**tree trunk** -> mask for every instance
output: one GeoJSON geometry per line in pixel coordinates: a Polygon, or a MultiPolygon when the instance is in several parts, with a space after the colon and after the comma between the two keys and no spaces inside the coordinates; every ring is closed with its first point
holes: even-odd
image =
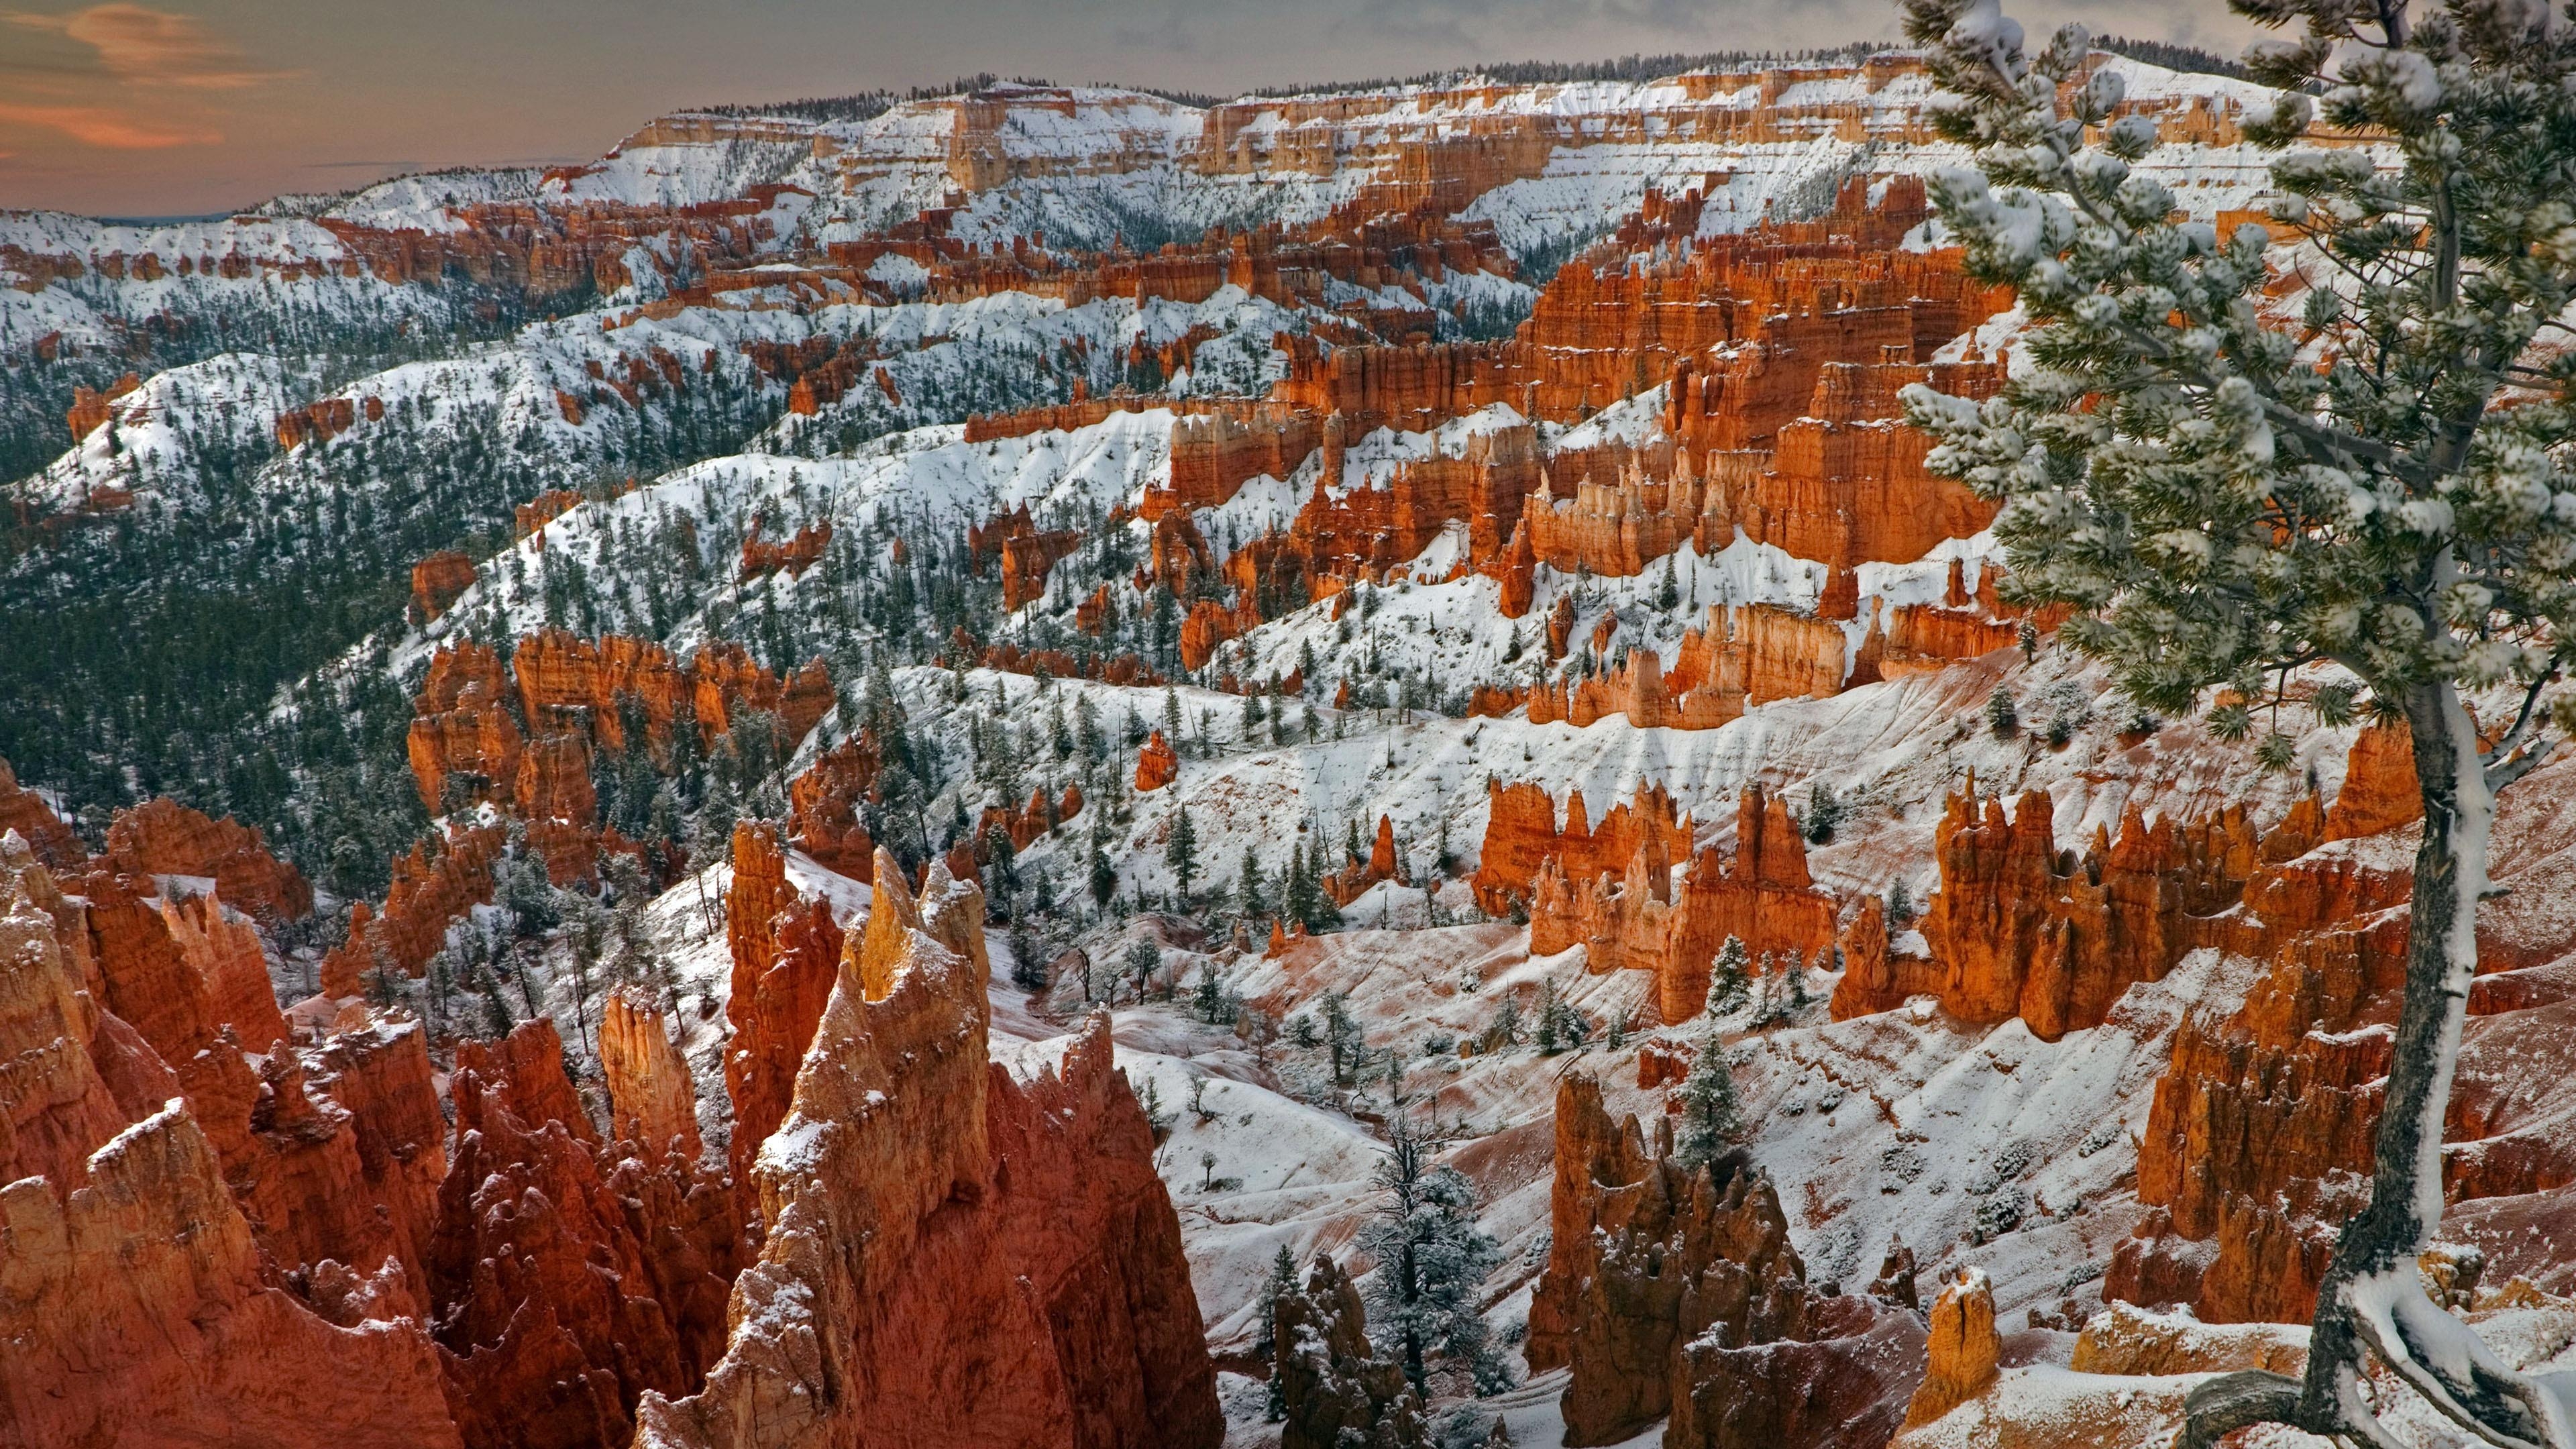
{"type": "Polygon", "coordinates": [[[2475,908],[2488,883],[2488,851],[2494,811],[2475,728],[2452,685],[2444,682],[2417,688],[2404,696],[2424,810],[2422,836],[2414,863],[2404,990],[2376,1143],[2371,1200],[2344,1228],[2319,1295],[2302,1407],[2313,1415],[2350,1402],[2365,1347],[2362,1294],[2374,1284],[2402,1274],[2400,1289],[2417,1292],[2415,1258],[2433,1240],[2442,1212],[2441,1136],[2476,963],[2475,908]]]}

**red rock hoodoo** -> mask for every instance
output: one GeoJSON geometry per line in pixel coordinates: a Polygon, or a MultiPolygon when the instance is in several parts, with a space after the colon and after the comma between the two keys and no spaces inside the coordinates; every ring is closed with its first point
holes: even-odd
{"type": "Polygon", "coordinates": [[[1024,1084],[986,1058],[988,963],[983,950],[981,893],[934,865],[918,906],[890,858],[879,857],[866,931],[850,941],[789,1116],[755,1166],[767,1235],[760,1259],[737,1283],[732,1338],[701,1394],[676,1401],[644,1399],[637,1443],[653,1447],[861,1441],[870,1426],[901,1424],[921,1442],[1215,1447],[1224,1431],[1174,1213],[1152,1165],[1150,1128],[1112,1061],[1105,1017],[1096,1017],[1056,1071],[1024,1084]],[[837,1387],[827,1396],[806,1388],[818,1373],[837,1387]]]}

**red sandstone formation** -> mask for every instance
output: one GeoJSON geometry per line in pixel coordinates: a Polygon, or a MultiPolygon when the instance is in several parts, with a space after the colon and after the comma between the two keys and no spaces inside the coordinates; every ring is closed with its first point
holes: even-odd
{"type": "Polygon", "coordinates": [[[514,505],[514,539],[525,539],[540,532],[550,523],[586,500],[578,490],[557,489],[542,493],[528,503],[514,505]]]}
{"type": "Polygon", "coordinates": [[[864,882],[869,878],[875,846],[861,817],[861,806],[874,789],[881,762],[873,735],[864,730],[817,754],[812,765],[789,782],[790,830],[795,846],[830,871],[864,882]]]}
{"type": "Polygon", "coordinates": [[[414,565],[411,574],[411,597],[406,616],[415,627],[436,620],[475,582],[476,572],[472,559],[460,551],[444,550],[426,556],[414,565]]]}
{"type": "MultiPolygon", "coordinates": [[[[417,1029],[344,1035],[308,1059],[277,1043],[263,1056],[245,1056],[223,1011],[277,1022],[273,997],[229,998],[198,957],[236,950],[250,931],[204,897],[152,903],[133,894],[136,879],[99,869],[81,884],[88,901],[63,894],[21,841],[0,839],[0,1051],[0,1167],[14,1182],[0,1194],[0,1239],[11,1243],[0,1320],[0,1436],[14,1443],[454,1444],[427,1339],[399,1314],[409,1311],[421,1177],[403,1165],[425,1145],[433,1181],[442,1132],[417,1029]],[[278,1284],[318,1279],[358,1287],[346,1263],[368,1264],[364,1290],[329,1300],[374,1308],[321,1318],[278,1284]]],[[[242,1025],[269,1045],[283,1033],[242,1025]]]]}
{"type": "MultiPolygon", "coordinates": [[[[1710,729],[1739,718],[1748,705],[1786,698],[1831,696],[1850,684],[1873,682],[1875,656],[1866,652],[1847,661],[1847,642],[1839,625],[1763,604],[1723,609],[1712,606],[1706,628],[1685,632],[1672,670],[1664,670],[1655,650],[1635,650],[1615,673],[1578,675],[1539,685],[1525,700],[1532,723],[1568,722],[1580,729],[1612,715],[1623,715],[1638,728],[1710,729]]],[[[1504,698],[1489,698],[1486,708],[1496,711],[1511,707],[1504,698]]]]}
{"type": "Polygon", "coordinates": [[[1982,1269],[1968,1268],[1944,1288],[1929,1311],[1928,1367],[1922,1384],[1908,1405],[1903,1426],[1911,1429],[1934,1421],[1982,1391],[1996,1379],[2001,1345],[1995,1326],[1995,1308],[1989,1282],[1982,1269]]]}
{"type": "Polygon", "coordinates": [[[1105,659],[1095,653],[1079,658],[1060,650],[1027,650],[1006,641],[986,647],[980,660],[983,667],[1013,674],[1034,675],[1042,671],[1050,677],[1089,679],[1120,686],[1159,686],[1166,681],[1131,653],[1105,659]]]}
{"type": "Polygon", "coordinates": [[[87,860],[87,850],[74,830],[41,795],[20,785],[6,759],[0,759],[0,837],[14,831],[26,840],[38,858],[61,869],[77,869],[87,860]]]}
{"type": "Polygon", "coordinates": [[[703,1152],[690,1076],[685,1060],[671,1040],[662,1012],[652,1004],[648,993],[629,985],[613,989],[603,1004],[598,1039],[599,1065],[611,1098],[613,1135],[640,1145],[648,1154],[671,1150],[684,1161],[695,1162],[703,1152]]]}
{"type": "Polygon", "coordinates": [[[1025,504],[983,526],[968,529],[968,547],[978,561],[998,556],[1004,611],[1013,611],[1044,596],[1048,573],[1056,563],[1079,547],[1085,537],[1081,529],[1041,530],[1036,525],[1025,504]]]}
{"type": "Polygon", "coordinates": [[[1853,957],[1833,1000],[1836,1019],[1891,1008],[1912,994],[1938,994],[1946,1011],[1971,1022],[1993,1022],[2020,1015],[2043,1040],[2099,1024],[2130,984],[2160,979],[2203,935],[2191,921],[2233,905],[2255,865],[2256,841],[2240,809],[2190,828],[2161,818],[2151,827],[2133,802],[2115,840],[2099,829],[2081,860],[2056,848],[2049,797],[2033,791],[2008,819],[2000,799],[1979,797],[1970,788],[1952,796],[1934,839],[1943,882],[1920,926],[1933,955],[1930,961],[1891,959],[1878,952],[1853,957]]]}
{"type": "Polygon", "coordinates": [[[1712,846],[1693,855],[1677,897],[1670,880],[1674,851],[1689,847],[1688,822],[1672,823],[1671,801],[1659,791],[1640,795],[1633,831],[1615,809],[1597,833],[1580,832],[1580,800],[1570,800],[1568,825],[1559,845],[1532,850],[1529,840],[1543,793],[1522,785],[1508,790],[1489,786],[1501,839],[1489,821],[1486,864],[1477,873],[1479,897],[1505,909],[1518,893],[1510,878],[1534,854],[1539,862],[1526,887],[1533,954],[1550,954],[1585,945],[1587,970],[1639,969],[1655,973],[1658,1012],[1667,1024],[1689,1020],[1705,1007],[1714,957],[1728,935],[1742,940],[1755,958],[1787,956],[1802,964],[1834,943],[1834,904],[1811,886],[1802,841],[1784,803],[1749,788],[1739,802],[1736,849],[1731,861],[1712,846]],[[1623,861],[1603,848],[1636,838],[1623,861]]]}
{"type": "Polygon", "coordinates": [[[1181,661],[1185,670],[1196,671],[1205,667],[1219,645],[1238,636],[1242,628],[1233,611],[1210,599],[1203,598],[1194,603],[1182,622],[1179,639],[1181,661]]]}
{"type": "Polygon", "coordinates": [[[754,662],[741,646],[725,642],[710,644],[683,665],[656,643],[610,635],[593,642],[560,630],[547,630],[521,641],[511,659],[526,725],[533,732],[582,732],[603,750],[626,750],[625,697],[632,696],[645,721],[649,745],[658,753],[667,748],[672,721],[686,702],[706,743],[711,743],[748,710],[776,714],[788,743],[801,739],[833,705],[828,669],[816,659],[785,681],[754,662]]]}
{"type": "Polygon", "coordinates": [[[1320,423],[1314,415],[1259,402],[1176,418],[1170,437],[1171,465],[1169,486],[1147,488],[1138,515],[1150,521],[1169,513],[1221,506],[1232,499],[1243,483],[1257,476],[1288,477],[1321,441],[1320,423]]]}
{"type": "Polygon", "coordinates": [[[73,441],[78,442],[107,422],[114,412],[114,403],[139,388],[142,382],[136,373],[129,371],[118,378],[103,392],[84,385],[74,386],[72,402],[66,413],[66,421],[73,441]]]}
{"type": "Polygon", "coordinates": [[[104,1011],[87,929],[85,903],[65,895],[21,839],[0,837],[0,1063],[0,1158],[0,1176],[47,1178],[62,1193],[85,1182],[88,1156],[177,1089],[175,1079],[131,1027],[104,1011]]]}
{"type": "MultiPolygon", "coordinates": [[[[2357,738],[2344,792],[2331,813],[2307,804],[2266,841],[2237,911],[2207,923],[2211,942],[2269,963],[2240,1009],[2223,1017],[2194,1013],[2176,1031],[2171,1062],[2158,1082],[2139,1154],[2139,1198],[2156,1210],[2113,1256],[2104,1296],[2146,1304],[2187,1303],[2207,1322],[2303,1321],[2312,1311],[2338,1222],[2354,1208],[2373,1153],[2392,1022],[2402,988],[2408,872],[2337,839],[2310,850],[2340,812],[2348,830],[2372,822],[2389,831],[2411,823],[2400,782],[2412,775],[2400,728],[2377,727],[2357,738]]],[[[2571,1007],[2557,990],[2536,989],[2529,971],[2576,945],[2555,909],[2535,901],[2563,895],[2560,812],[2550,783],[2532,782],[2505,796],[2498,818],[2497,882],[2513,891],[2481,915],[2480,962],[2443,1155],[2444,1193],[2454,1201],[2536,1194],[2576,1180],[2576,1159],[2541,1120],[2527,1080],[2541,1041],[2562,1030],[2571,1007]]],[[[2541,771],[2552,782],[2568,767],[2541,771]]]]}
{"type": "Polygon", "coordinates": [[[2358,734],[2348,757],[2345,780],[2326,818],[2324,839],[2329,841],[2372,836],[2422,819],[2422,798],[2416,773],[2410,732],[2401,720],[2373,725],[2358,734]]]}
{"type": "Polygon", "coordinates": [[[441,1134],[418,1027],[375,1038],[340,1037],[316,1060],[289,1048],[255,935],[213,903],[142,896],[152,881],[118,873],[103,860],[80,883],[101,1005],[129,1024],[148,1055],[176,1069],[170,1082],[219,1158],[224,1180],[264,1252],[282,1270],[302,1270],[329,1259],[371,1271],[389,1258],[415,1269],[425,1218],[425,1175],[408,1169],[425,1148],[434,1163],[441,1134]],[[349,1088],[350,1101],[314,1094],[316,1069],[349,1088]]]}
{"type": "Polygon", "coordinates": [[[561,1044],[548,1019],[523,1022],[503,1044],[463,1043],[451,1089],[457,1116],[457,1149],[439,1196],[439,1222],[426,1264],[443,1361],[453,1385],[458,1426],[469,1449],[576,1449],[630,1439],[634,1406],[644,1392],[686,1393],[722,1347],[724,1295],[741,1247],[720,1181],[677,1159],[601,1146],[564,1075],[561,1044]]]}
{"type": "MultiPolygon", "coordinates": [[[[1651,1156],[1633,1115],[1613,1126],[1594,1079],[1576,1072],[1558,1082],[1550,1258],[1534,1293],[1525,1352],[1534,1372],[1565,1365],[1572,1370],[1561,1403],[1568,1445],[1614,1444],[1673,1410],[1698,1382],[1681,1376],[1683,1346],[1703,1336],[1732,1348],[1809,1338],[1814,1304],[1771,1182],[1737,1155],[1705,1169],[1684,1168],[1671,1158],[1668,1124],[1651,1156]]],[[[1724,1371],[1714,1360],[1703,1371],[1724,1371]]]]}
{"type": "Polygon", "coordinates": [[[256,928],[213,894],[165,895],[158,902],[162,926],[176,952],[192,966],[203,985],[209,1018],[232,1026],[243,1045],[262,1053],[289,1035],[267,969],[266,954],[256,928]]]}
{"type": "MultiPolygon", "coordinates": [[[[1668,440],[1644,458],[1630,457],[1607,481],[1580,475],[1569,501],[1555,501],[1537,492],[1528,496],[1515,533],[1535,559],[1569,575],[1583,569],[1603,576],[1628,577],[1643,573],[1648,565],[1690,541],[1705,555],[1732,543],[1734,524],[1723,489],[1712,479],[1706,488],[1695,475],[1687,449],[1675,449],[1668,440]]],[[[1555,470],[1565,472],[1567,459],[1558,459],[1555,470]]]]}
{"type": "Polygon", "coordinates": [[[829,673],[819,658],[782,682],[732,643],[709,644],[683,666],[658,645],[616,635],[593,643],[556,629],[523,639],[511,659],[517,682],[515,713],[496,653],[466,640],[435,653],[405,745],[425,807],[441,814],[473,801],[504,804],[527,825],[528,843],[546,859],[551,879],[560,886],[593,877],[601,848],[640,852],[642,847],[600,830],[592,774],[594,750],[644,749],[658,765],[670,762],[674,726],[694,719],[700,746],[709,746],[752,710],[774,713],[787,747],[803,737],[834,704],[829,673]]]}
{"type": "Polygon", "coordinates": [[[1488,780],[1489,815],[1478,868],[1472,880],[1480,908],[1495,916],[1510,912],[1515,896],[1524,900],[1546,863],[1554,859],[1567,877],[1584,881],[1623,871],[1640,850],[1654,850],[1669,862],[1690,850],[1691,829],[1662,785],[1639,784],[1635,800],[1614,805],[1596,829],[1590,824],[1581,790],[1569,792],[1562,829],[1557,824],[1557,808],[1542,786],[1525,782],[1506,785],[1488,780]]]}
{"type": "Polygon", "coordinates": [[[1162,789],[1176,779],[1179,769],[1179,760],[1172,746],[1158,729],[1153,731],[1139,751],[1134,787],[1140,794],[1162,789]]]}
{"type": "Polygon", "coordinates": [[[1014,850],[1022,850],[1080,812],[1084,800],[1077,784],[1068,784],[1060,796],[1050,799],[1042,788],[1034,789],[1027,803],[1016,809],[1005,806],[986,806],[966,843],[978,864],[988,863],[990,833],[998,828],[1009,839],[1014,850]]]}
{"type": "Polygon", "coordinates": [[[1319,884],[1336,905],[1347,905],[1373,886],[1386,881],[1410,882],[1410,877],[1396,850],[1391,819],[1382,813],[1375,832],[1367,861],[1352,860],[1340,871],[1323,875],[1319,884]]]}
{"type": "Polygon", "coordinates": [[[731,1341],[700,1395],[675,1402],[647,1395],[639,1411],[640,1446],[858,1442],[869,1426],[899,1425],[922,1443],[1214,1447],[1224,1432],[1174,1214],[1151,1162],[1152,1138],[1142,1112],[1113,1066],[1105,1016],[1094,1019],[1061,1067],[1024,1085],[986,1059],[987,977],[980,892],[933,867],[919,906],[890,858],[879,857],[866,933],[849,948],[783,1128],[768,1141],[755,1170],[768,1235],[759,1261],[736,1283],[731,1341]]]}
{"type": "Polygon", "coordinates": [[[443,814],[454,804],[447,796],[450,776],[462,776],[464,799],[488,799],[516,784],[525,737],[516,716],[507,707],[507,686],[498,653],[467,639],[435,651],[406,738],[406,752],[426,809],[443,814]]]}
{"type": "Polygon", "coordinates": [[[831,539],[834,530],[828,520],[803,526],[789,539],[772,543],[761,536],[762,521],[757,519],[742,544],[737,578],[746,581],[784,571],[792,577],[798,576],[821,559],[831,539]]]}
{"type": "Polygon", "coordinates": [[[1270,1306],[1276,1392],[1282,1418],[1280,1449],[1337,1449],[1346,1444],[1367,1444],[1373,1449],[1421,1449],[1428,1441],[1421,1403],[1398,1360],[1369,1343],[1364,1302],[1358,1290],[1328,1254],[1319,1254],[1301,1288],[1278,1295],[1270,1306]]]}
{"type": "Polygon", "coordinates": [[[227,817],[218,822],[163,796],[118,812],[109,826],[102,863],[112,869],[137,876],[156,875],[196,876],[212,879],[225,902],[268,921],[283,922],[301,918],[312,910],[312,892],[297,870],[269,854],[262,832],[227,817]]]}
{"type": "Polygon", "coordinates": [[[293,450],[309,442],[326,442],[353,427],[357,418],[356,400],[344,397],[326,397],[312,403],[286,410],[275,419],[273,432],[280,449],[293,450]]]}
{"type": "Polygon", "coordinates": [[[265,1280],[252,1228],[227,1191],[215,1151],[188,1108],[175,1099],[96,1150],[86,1162],[86,1187],[65,1197],[45,1179],[22,1179],[0,1190],[0,1237],[10,1244],[5,1291],[0,1298],[0,1433],[18,1443],[103,1446],[204,1445],[402,1449],[458,1445],[430,1342],[413,1321],[333,1324],[265,1280]]]}
{"type": "Polygon", "coordinates": [[[1811,1298],[1807,1339],[1740,1346],[1705,1337],[1681,1344],[1676,1351],[1674,1397],[1665,1442],[1676,1449],[1858,1449],[1888,1442],[1924,1369],[1924,1331],[1910,1312],[1861,1295],[1811,1298]]]}
{"type": "Polygon", "coordinates": [[[445,940],[449,927],[473,906],[490,903],[494,889],[492,869],[507,839],[498,826],[478,826],[426,837],[393,863],[392,880],[385,903],[370,912],[362,901],[352,913],[348,938],[325,958],[319,970],[322,995],[337,998],[360,994],[366,973],[381,969],[418,979],[445,940]]]}
{"type": "Polygon", "coordinates": [[[801,902],[785,877],[785,861],[773,832],[751,821],[736,826],[732,844],[733,876],[727,899],[727,939],[733,966],[726,1015],[734,1033],[725,1058],[724,1078],[734,1117],[729,1157],[735,1190],[750,1203],[754,1163],[762,1144],[788,1113],[795,1080],[839,972],[844,938],[824,901],[801,902]]]}

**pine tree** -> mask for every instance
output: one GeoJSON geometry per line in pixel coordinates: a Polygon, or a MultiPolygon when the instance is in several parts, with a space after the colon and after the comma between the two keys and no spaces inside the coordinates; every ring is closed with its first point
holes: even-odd
{"type": "MultiPolygon", "coordinates": [[[[1263,1299],[1268,1308],[1261,1316],[1253,1349],[1256,1357],[1270,1359],[1276,1350],[1275,1328],[1280,1304],[1299,1290],[1294,1256],[1284,1242],[1276,1250],[1263,1299]]],[[[1275,1371],[1269,1376],[1264,1420],[1275,1423],[1285,1418],[1285,1407],[1280,1390],[1286,1376],[1275,1371]]]]}
{"type": "Polygon", "coordinates": [[[1712,966],[1712,986],[1708,1000],[1708,1013],[1714,1017],[1743,1004],[1748,994],[1748,954],[1744,943],[1731,933],[1724,940],[1712,966]]]}
{"type": "Polygon", "coordinates": [[[1192,892],[1192,883],[1198,869],[1197,834],[1190,813],[1185,806],[1178,810],[1166,844],[1165,861],[1175,875],[1182,903],[1186,908],[1192,892]]]}
{"type": "Polygon", "coordinates": [[[1284,915],[1301,923],[1307,922],[1313,913],[1313,903],[1316,893],[1313,881],[1308,869],[1306,851],[1302,839],[1293,845],[1290,865],[1282,890],[1284,915]]]}
{"type": "Polygon", "coordinates": [[[2250,1371],[2222,1376],[2193,1392],[2181,1444],[2198,1449],[2239,1428],[2275,1422],[2355,1443],[2394,1443],[2364,1385],[2372,1356],[2472,1438],[2506,1444],[2567,1443],[2563,1408],[2425,1295],[2415,1262],[2440,1229],[2439,1149],[2466,1005],[2496,795],[2536,766],[2576,718],[2540,697],[2576,651],[2575,369],[2564,367],[2558,321],[2576,295],[2576,218],[2565,179],[2576,160],[2576,31],[2554,7],[2521,0],[2456,0],[2427,15],[2407,0],[2234,0],[2256,23],[2305,31],[2249,49],[2249,70],[2277,96],[2245,129],[2255,144],[2288,149],[2317,121],[2377,147],[2290,150],[2273,165],[2273,218],[2301,242],[2306,301],[2294,321],[2268,296],[2267,229],[2247,223],[2226,236],[2183,217],[2171,191],[2129,169],[2158,142],[2152,115],[2119,116],[2120,74],[2085,70],[2089,37],[2071,26],[2035,55],[1992,0],[1906,0],[1907,30],[1957,104],[1931,113],[1945,138],[1976,148],[1977,168],[1937,176],[1933,201],[1981,281],[2010,285],[2030,322],[2021,374],[1984,402],[1907,388],[1907,418],[1936,439],[1929,466],[2005,502],[1993,529],[2006,554],[2011,602],[2069,606],[2062,641],[2108,664],[2113,681],[2144,709],[2200,715],[2223,741],[2252,736],[2258,700],[2268,719],[2253,761],[2274,768],[2293,758],[2278,720],[2292,672],[2331,664],[2308,694],[2321,721],[2350,716],[2362,701],[2408,723],[2424,817],[2412,880],[2405,991],[2393,1038],[2369,1205],[2345,1221],[2318,1293],[2304,1378],[2250,1371]],[[2488,741],[2461,701],[2477,688],[2518,691],[2519,706],[2488,741]]]}
{"type": "Polygon", "coordinates": [[[1231,1017],[1227,1001],[1213,969],[1213,962],[1203,964],[1194,994],[1193,1007],[1202,1021],[1212,1025],[1225,1024],[1231,1017]]]}
{"type": "Polygon", "coordinates": [[[1105,851],[1096,842],[1091,851],[1088,866],[1088,888],[1096,907],[1104,912],[1115,895],[1117,887],[1117,875],[1105,851]]]}
{"type": "Polygon", "coordinates": [[[1696,1169],[1713,1160],[1741,1135],[1744,1126],[1725,1047],[1713,1028],[1703,1038],[1681,1088],[1682,1120],[1676,1142],[1675,1158],[1685,1168],[1696,1169]]]}
{"type": "Polygon", "coordinates": [[[1435,1354],[1467,1370],[1480,1395],[1508,1387],[1508,1377],[1489,1341],[1478,1300],[1482,1282],[1501,1264],[1496,1242],[1477,1226],[1478,1199],[1473,1184],[1455,1168],[1431,1163],[1437,1146],[1399,1113],[1390,1121],[1387,1153],[1372,1178],[1385,1197],[1357,1240],[1378,1264],[1368,1283],[1368,1305],[1372,1323],[1397,1352],[1416,1393],[1428,1399],[1428,1366],[1435,1354]]]}
{"type": "Polygon", "coordinates": [[[1122,958],[1122,965],[1126,973],[1133,978],[1136,998],[1140,1004],[1147,1000],[1154,974],[1163,965],[1160,948],[1151,940],[1139,940],[1128,947],[1122,958]]]}
{"type": "Polygon", "coordinates": [[[1024,920],[1015,911],[1007,940],[1012,955],[1011,980],[1020,989],[1033,992],[1043,990],[1047,985],[1047,969],[1037,939],[1024,920]]]}
{"type": "Polygon", "coordinates": [[[1998,687],[1989,697],[1984,708],[1984,713],[1991,732],[1996,738],[2008,738],[2019,730],[2019,717],[2017,704],[2009,688],[1998,687]]]}
{"type": "Polygon", "coordinates": [[[1269,909],[1265,886],[1257,857],[1248,845],[1243,854],[1238,876],[1237,888],[1238,906],[1246,918],[1258,918],[1267,914],[1269,909]]]}
{"type": "Polygon", "coordinates": [[[1324,993],[1319,1008],[1325,1024],[1326,1043],[1329,1048],[1333,1081],[1337,1085],[1347,1084],[1349,1070],[1364,1047],[1363,1035],[1356,1021],[1348,1012],[1346,994],[1338,990],[1324,993]]]}

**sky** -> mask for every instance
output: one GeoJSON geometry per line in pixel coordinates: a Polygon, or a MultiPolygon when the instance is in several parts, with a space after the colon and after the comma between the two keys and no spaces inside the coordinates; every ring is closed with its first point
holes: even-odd
{"type": "MultiPolygon", "coordinates": [[[[203,0],[65,5],[0,0],[0,208],[52,208],[106,216],[187,216],[246,207],[279,193],[343,191],[406,172],[462,165],[561,164],[594,159],[657,114],[695,104],[766,101],[932,85],[978,71],[1075,83],[1114,82],[1226,95],[1510,60],[1597,60],[1621,55],[1812,47],[1898,38],[1894,0],[900,0],[725,0],[203,0]]],[[[2179,41],[2234,54],[2252,32],[2217,0],[2006,0],[2006,11],[2035,29],[2077,18],[2102,33],[2179,41]]]]}

